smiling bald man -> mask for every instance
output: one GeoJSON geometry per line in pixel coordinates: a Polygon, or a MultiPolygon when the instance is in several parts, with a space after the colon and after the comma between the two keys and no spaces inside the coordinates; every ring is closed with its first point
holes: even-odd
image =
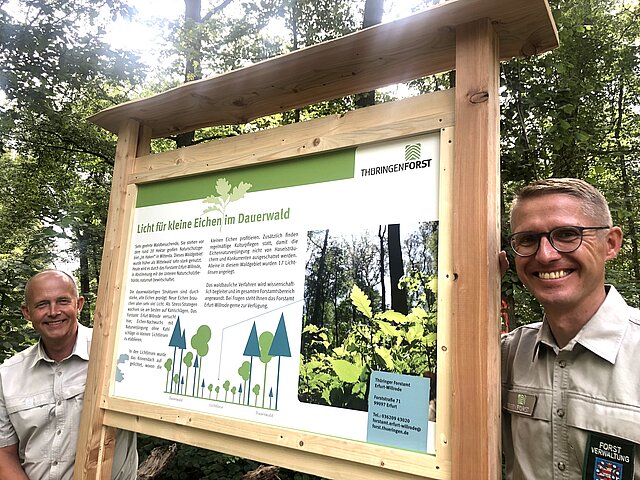
{"type": "MultiPolygon", "coordinates": [[[[34,276],[27,282],[22,313],[40,335],[39,342],[7,360],[0,368],[0,479],[15,480],[72,480],[88,363],[92,330],[78,323],[77,319],[84,305],[84,298],[78,294],[75,282],[68,274],[55,270],[47,270],[34,276]]],[[[138,458],[135,433],[118,430],[111,478],[119,480],[136,479],[138,458]]]]}

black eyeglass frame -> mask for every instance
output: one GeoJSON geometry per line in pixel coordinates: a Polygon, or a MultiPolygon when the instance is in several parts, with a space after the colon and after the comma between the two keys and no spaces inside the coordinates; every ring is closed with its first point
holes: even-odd
{"type": "Polygon", "coordinates": [[[546,237],[552,247],[560,253],[571,253],[577,250],[582,245],[584,233],[585,230],[603,230],[613,228],[609,226],[570,226],[560,226],[546,232],[530,232],[528,231],[512,233],[508,238],[511,248],[515,254],[521,257],[529,257],[534,255],[538,252],[540,245],[540,241],[542,237],[546,237]],[[579,234],[579,238],[580,240],[575,247],[568,250],[559,249],[555,244],[552,238],[554,232],[567,228],[576,230],[579,234]],[[536,248],[532,253],[526,254],[519,253],[514,246],[514,236],[525,234],[527,234],[536,239],[536,248]]]}

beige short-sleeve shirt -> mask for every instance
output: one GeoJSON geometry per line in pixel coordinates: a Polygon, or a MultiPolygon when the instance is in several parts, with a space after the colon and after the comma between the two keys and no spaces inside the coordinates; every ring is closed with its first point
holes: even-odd
{"type": "Polygon", "coordinates": [[[507,468],[507,478],[511,480],[582,479],[586,467],[585,462],[590,433],[597,435],[604,434],[631,444],[630,449],[635,453],[634,480],[640,480],[640,356],[640,310],[629,307],[613,287],[608,287],[607,298],[596,313],[569,344],[560,350],[557,345],[547,323],[543,322],[521,327],[502,337],[502,379],[503,447],[507,468]]]}
{"type": "MultiPolygon", "coordinates": [[[[18,444],[20,461],[28,477],[34,480],[72,480],[86,379],[92,330],[79,324],[77,341],[72,354],[59,363],[48,358],[40,342],[8,359],[0,368],[0,447],[18,444]]],[[[135,479],[138,460],[135,434],[118,430],[112,479],[123,480],[135,479]]]]}

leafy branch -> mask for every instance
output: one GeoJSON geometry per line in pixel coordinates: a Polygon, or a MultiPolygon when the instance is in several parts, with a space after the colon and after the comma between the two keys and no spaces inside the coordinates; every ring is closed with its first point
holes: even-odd
{"type": "Polygon", "coordinates": [[[226,209],[229,204],[242,198],[253,185],[242,181],[238,185],[232,188],[231,184],[224,178],[219,178],[216,183],[215,188],[217,195],[210,195],[203,200],[204,203],[213,204],[203,211],[203,215],[209,212],[216,211],[221,213],[223,220],[226,215],[226,209]]]}

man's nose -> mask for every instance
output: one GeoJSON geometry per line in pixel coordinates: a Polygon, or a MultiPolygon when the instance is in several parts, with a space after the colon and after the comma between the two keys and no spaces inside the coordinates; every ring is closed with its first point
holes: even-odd
{"type": "Polygon", "coordinates": [[[544,236],[539,239],[540,242],[538,250],[536,254],[536,258],[540,261],[550,261],[558,259],[560,257],[560,253],[554,248],[547,236],[544,236]]]}
{"type": "Polygon", "coordinates": [[[56,301],[49,304],[49,310],[48,315],[52,317],[53,317],[57,316],[60,312],[60,308],[56,301]]]}

